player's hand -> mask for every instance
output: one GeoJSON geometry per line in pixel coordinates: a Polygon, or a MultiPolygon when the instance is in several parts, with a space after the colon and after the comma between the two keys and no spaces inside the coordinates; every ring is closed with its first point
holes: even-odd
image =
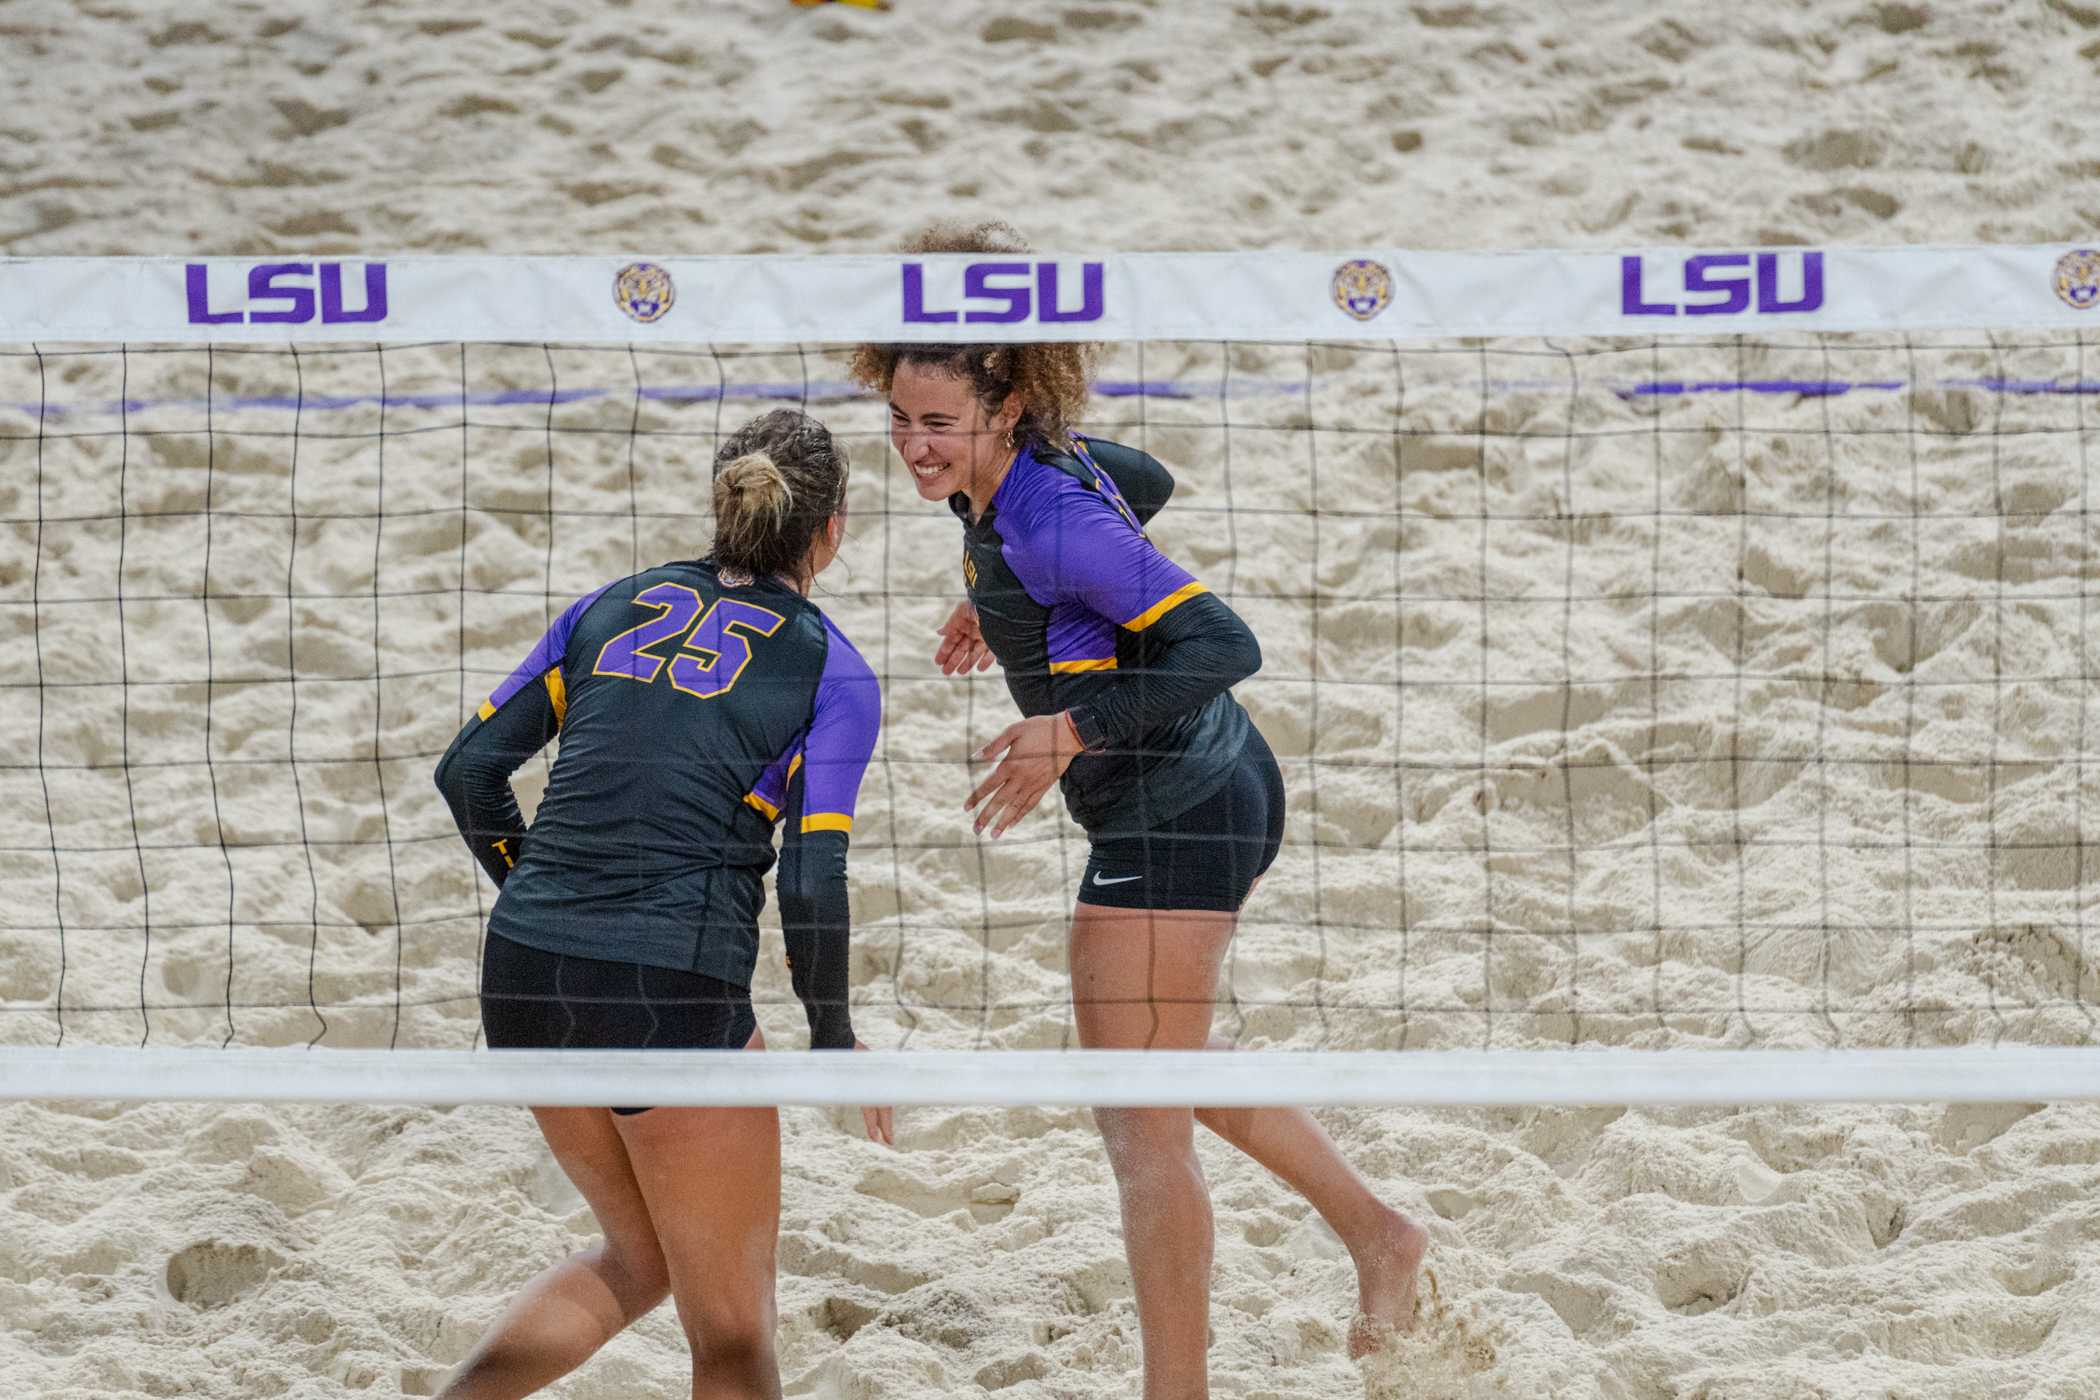
{"type": "MultiPolygon", "coordinates": [[[[889,1106],[874,1107],[862,1106],[861,1113],[865,1129],[869,1140],[891,1147],[895,1146],[893,1119],[893,1108],[889,1106]]],[[[853,1049],[857,1051],[866,1051],[870,1048],[856,1038],[853,1049]]]]}
{"type": "Polygon", "coordinates": [[[934,658],[944,675],[957,675],[973,670],[981,672],[993,665],[994,657],[982,637],[975,608],[967,600],[957,604],[947,620],[936,631],[942,639],[934,658]]]}
{"type": "Polygon", "coordinates": [[[998,763],[991,773],[971,794],[965,804],[966,811],[980,808],[973,828],[981,835],[989,825],[995,839],[1031,811],[1084,747],[1065,712],[1028,718],[1008,727],[978,753],[977,758],[998,763]]]}

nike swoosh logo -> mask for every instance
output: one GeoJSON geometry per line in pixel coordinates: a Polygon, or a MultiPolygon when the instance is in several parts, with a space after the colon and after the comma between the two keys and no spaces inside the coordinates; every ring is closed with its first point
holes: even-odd
{"type": "Polygon", "coordinates": [[[1142,879],[1142,875],[1123,877],[1112,879],[1106,879],[1097,871],[1092,883],[1098,886],[1112,885],[1142,879]]]}

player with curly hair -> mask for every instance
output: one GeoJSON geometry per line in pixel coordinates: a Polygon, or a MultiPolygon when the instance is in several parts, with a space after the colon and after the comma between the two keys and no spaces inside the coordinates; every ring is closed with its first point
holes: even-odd
{"type": "MultiPolygon", "coordinates": [[[[1079,1036],[1091,1048],[1229,1049],[1210,1032],[1217,982],[1241,907],[1281,847],[1284,787],[1275,758],[1230,689],[1260,666],[1257,640],[1228,606],[1150,543],[1142,528],[1172,493],[1172,477],[1146,453],[1072,431],[1092,388],[1094,348],[1081,344],[866,344],[854,354],[854,377],[888,397],[892,443],[923,500],[945,503],[962,524],[966,599],[943,625],[936,660],[948,675],[998,661],[1022,717],[979,755],[997,764],[968,799],[979,833],[1003,834],[1056,783],[1091,844],[1070,929],[1069,962],[1079,1036]]],[[[1213,1215],[1192,1138],[1199,1121],[1298,1188],[1337,1232],[1357,1263],[1360,1314],[1350,1336],[1353,1355],[1374,1349],[1384,1332],[1410,1325],[1426,1231],[1379,1199],[1310,1114],[1301,1109],[1103,1108],[1095,1111],[1117,1181],[1145,1352],[1145,1400],[1187,1400],[1204,1395],[1213,1215]]],[[[1028,249],[1005,224],[932,227],[906,252],[1024,254],[1028,249]]]]}

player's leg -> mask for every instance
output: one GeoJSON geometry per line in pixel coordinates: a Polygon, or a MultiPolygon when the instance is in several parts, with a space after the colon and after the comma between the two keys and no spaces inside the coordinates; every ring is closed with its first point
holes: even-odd
{"type": "MultiPolygon", "coordinates": [[[[1199,1400],[1207,1395],[1207,1341],[1213,1231],[1210,1197],[1193,1147],[1193,1114],[1189,1108],[1104,1108],[1094,1111],[1118,1185],[1123,1225],[1144,1348],[1144,1400],[1199,1400]]],[[[1069,945],[1075,1016],[1082,1044],[1090,1048],[1197,1049],[1208,1039],[1219,964],[1231,936],[1233,915],[1208,911],[1164,912],[1105,907],[1082,902],[1075,909],[1069,945]]]]}
{"type": "MultiPolygon", "coordinates": [[[[773,1260],[779,1200],[778,1128],[772,1110],[566,1108],[533,1110],[557,1160],[593,1209],[606,1240],[543,1273],[496,1323],[442,1394],[454,1400],[522,1396],[565,1373],[672,1291],[695,1349],[695,1395],[769,1400],[780,1392],[772,1364],[773,1260]]],[[[696,975],[547,953],[491,935],[484,961],[482,1015],[491,1047],[664,1048],[763,1047],[745,990],[696,975]]]]}
{"type": "MultiPolygon", "coordinates": [[[[1093,879],[1102,881],[1097,899],[1121,907],[1151,900],[1187,911],[1206,909],[1222,912],[1228,936],[1240,909],[1281,848],[1285,799],[1281,772],[1261,735],[1251,731],[1237,771],[1219,794],[1142,837],[1097,843],[1088,867],[1093,879]]],[[[1197,1119],[1291,1184],[1315,1206],[1350,1250],[1358,1271],[1359,1312],[1349,1336],[1352,1355],[1371,1350],[1387,1330],[1411,1325],[1416,1279],[1428,1236],[1420,1227],[1379,1200],[1309,1113],[1295,1108],[1197,1109],[1197,1119]]],[[[1189,993],[1209,1004],[1215,993],[1214,980],[1189,993]]],[[[1210,1048],[1230,1049],[1223,1039],[1208,1038],[1210,1048]]]]}
{"type": "MultiPolygon", "coordinates": [[[[1385,1331],[1412,1325],[1417,1273],[1428,1241],[1426,1231],[1378,1198],[1308,1111],[1299,1108],[1268,1107],[1248,1109],[1199,1108],[1197,1120],[1304,1194],[1349,1249],[1357,1269],[1360,1307],[1350,1333],[1350,1353],[1359,1356],[1375,1347],[1385,1331]]],[[[1242,909],[1282,844],[1285,795],[1281,771],[1259,730],[1253,730],[1234,780],[1221,796],[1216,849],[1223,850],[1222,872],[1232,883],[1205,891],[1242,909]]],[[[1212,1038],[1212,1049],[1231,1049],[1227,1040],[1212,1038]]]]}
{"type": "MultiPolygon", "coordinates": [[[[668,1290],[668,1272],[648,1210],[611,1113],[603,1108],[535,1108],[535,1117],[555,1159],[594,1212],[604,1240],[548,1268],[532,1280],[453,1373],[441,1396],[449,1400],[503,1400],[528,1394],[578,1366],[620,1330],[660,1302],[668,1290]]],[[[606,975],[611,965],[568,959],[491,934],[485,950],[481,995],[483,1025],[492,1048],[545,1048],[592,1041],[594,1032],[621,1033],[601,1016],[579,1026],[564,984],[606,975]]]]}
{"type": "Polygon", "coordinates": [[[779,1400],[781,1389],[774,1349],[776,1252],[780,1199],[779,1117],[773,1108],[659,1108],[616,1119],[666,1260],[670,1286],[694,1357],[694,1400],[779,1400]]]}
{"type": "MultiPolygon", "coordinates": [[[[1174,1388],[1190,1375],[1200,1383],[1207,1308],[1189,1306],[1208,1298],[1211,1234],[1209,1202],[1183,1111],[1171,1109],[1106,1109],[1095,1111],[1117,1177],[1147,1359],[1147,1400],[1204,1392],[1174,1388]]],[[[1082,1042],[1092,1048],[1230,1049],[1230,1043],[1207,1034],[1217,971],[1231,933],[1231,915],[1148,912],[1080,906],[1075,916],[1072,957],[1075,1006],[1082,1042]]],[[[1295,1107],[1197,1109],[1193,1117],[1303,1194],[1349,1249],[1358,1274],[1358,1313],[1349,1332],[1352,1356],[1375,1350],[1386,1332],[1411,1326],[1427,1231],[1379,1199],[1310,1113],[1295,1107]]]]}
{"type": "MultiPolygon", "coordinates": [[[[1359,1289],[1358,1312],[1350,1336],[1351,1356],[1361,1356],[1377,1347],[1385,1331],[1408,1329],[1412,1324],[1419,1268],[1429,1240],[1425,1229],[1378,1198],[1308,1111],[1296,1107],[1200,1108],[1196,1120],[1288,1183],[1309,1201],[1347,1247],[1356,1266],[1359,1289]]],[[[1230,1050],[1232,1045],[1221,1037],[1211,1038],[1211,1049],[1230,1050]]]]}
{"type": "Polygon", "coordinates": [[[668,1292],[669,1276],[649,1211],[610,1112],[601,1108],[555,1108],[532,1110],[557,1161],[590,1206],[604,1236],[601,1243],[572,1255],[537,1275],[499,1317],[439,1393],[443,1400],[510,1400],[530,1394],[578,1366],[626,1326],[655,1307],[668,1292]]]}
{"type": "MultiPolygon", "coordinates": [[[[775,1350],[775,1276],[780,1197],[780,1143],[777,1111],[771,1108],[661,1108],[614,1115],[666,1261],[669,1283],[693,1359],[694,1400],[777,1400],[781,1393],[775,1350]]],[[[643,973],[662,1042],[690,1047],[764,1049],[747,991],[709,978],[649,969],[643,973]]]]}

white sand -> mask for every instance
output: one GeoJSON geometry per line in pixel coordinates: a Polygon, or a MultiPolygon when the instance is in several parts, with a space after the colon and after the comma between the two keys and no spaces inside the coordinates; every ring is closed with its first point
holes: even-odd
{"type": "MultiPolygon", "coordinates": [[[[1008,217],[1048,248],[1490,246],[2087,240],[2100,220],[2100,12],[2087,2],[1629,7],[930,4],[879,14],[763,3],[667,21],[625,7],[506,5],[501,20],[411,0],[372,7],[0,5],[0,248],[11,254],[329,251],[864,251],[889,246],[931,214],[1008,217]]],[[[1677,404],[1662,490],[1670,506],[1726,511],[1738,500],[1735,415],[1810,434],[1749,433],[1739,469],[1751,504],[1818,518],[1499,526],[1485,543],[1489,590],[1550,600],[1500,609],[1348,600],[1362,594],[1481,591],[1476,365],[1413,361],[1403,427],[1462,435],[1410,446],[1398,504],[1448,521],[1301,518],[1317,447],[1321,498],[1392,509],[1390,364],[1321,351],[1320,434],[1308,438],[1298,403],[1238,397],[1229,498],[1212,400],[1145,402],[1143,437],[1183,478],[1157,537],[1230,594],[1264,637],[1269,669],[1243,692],[1291,773],[1294,843],[1249,912],[1220,1025],[1251,1044],[1424,1047],[1582,1039],[1640,1045],[2087,1039],[2084,1015],[2021,1004],[2100,1000],[2081,942],[2093,887],[2072,850],[1982,850],[1982,843],[2071,841],[2088,799],[2077,680],[1941,686],[1991,676],[2080,674],[2081,486],[2063,437],[2007,438],[1996,484],[2024,518],[1929,522],[1917,544],[1917,589],[1982,600],[1862,611],[1768,597],[1837,592],[1912,589],[1907,522],[1823,524],[1820,511],[1909,509],[1908,461],[1851,462],[1831,491],[1818,425],[1902,427],[1902,398],[1677,404]],[[1446,679],[1537,681],[1478,693],[1332,685],[1309,707],[1310,610],[1318,586],[1321,676],[1383,679],[1446,679]],[[1726,764],[1728,754],[1899,755],[1905,744],[1943,766],[1726,764]],[[1559,603],[1562,594],[1736,589],[1752,599],[1559,603]],[[1560,687],[1576,677],[1695,671],[1717,682],[1560,687]],[[1759,678],[1804,671],[1862,678],[1858,687],[1759,678]],[[1494,917],[1496,943],[1440,929],[1494,917]],[[1860,843],[1912,833],[1916,859],[1860,843]],[[1734,829],[1777,845],[1735,860],[1734,829]],[[1207,508],[1244,511],[1229,543],[1207,508]]],[[[121,547],[129,691],[52,690],[42,740],[53,764],[132,760],[133,775],[52,770],[66,889],[54,892],[36,774],[1,772],[0,999],[50,1005],[55,900],[68,924],[66,1002],[73,1041],[138,1042],[136,1003],[222,1000],[232,902],[235,992],[240,1040],[303,1043],[324,1029],[304,1003],[317,924],[315,980],[331,1044],[469,1044],[473,950],[477,893],[426,774],[462,713],[566,598],[628,567],[689,551],[694,524],[650,518],[631,536],[625,438],[565,439],[555,495],[566,516],[552,567],[543,524],[479,513],[461,546],[457,429],[370,448],[371,408],[305,422],[296,559],[280,521],[214,523],[213,610],[214,674],[281,675],[296,620],[299,672],[399,678],[298,688],[297,745],[301,772],[237,762],[286,752],[289,687],[229,684],[202,690],[201,524],[49,527],[0,540],[0,597],[113,597],[121,547]],[[376,542],[390,599],[376,650],[371,603],[271,599],[367,589],[376,542]],[[388,529],[310,517],[370,509],[385,471],[388,529]]],[[[1218,1396],[2069,1397],[2100,1393],[2100,1111],[2032,1106],[1944,1111],[1335,1113],[1326,1120],[1359,1166],[1430,1228],[1446,1311],[1425,1337],[1367,1375],[1344,1358],[1351,1271],[1334,1236],[1273,1179],[1206,1142],[1220,1230],[1212,1359],[1218,1396]]],[[[425,1395],[521,1282],[591,1231],[521,1111],[0,1106],[0,1392],[32,1397],[425,1395]]],[[[894,1154],[857,1142],[841,1116],[788,1114],[782,1363],[791,1395],[1109,1397],[1136,1393],[1136,1330],[1108,1171],[1084,1113],[910,1111],[894,1154]]],[[[987,852],[962,842],[960,754],[1011,718],[998,683],[917,679],[954,560],[952,526],[874,465],[881,418],[865,403],[825,410],[863,445],[841,618],[891,677],[887,767],[864,794],[856,882],[862,1034],[879,1045],[1064,1044],[1061,918],[1083,847],[1047,812],[987,852]]],[[[134,414],[130,455],[105,438],[49,449],[43,513],[195,508],[285,510],[283,439],[229,437],[209,462],[181,406],[134,414]]],[[[1655,501],[1654,413],[1592,390],[1583,426],[1637,430],[1583,449],[1493,455],[1490,508],[1641,511],[1655,501]]],[[[547,498],[545,411],[480,412],[467,451],[476,501],[539,508],[547,498]]],[[[665,1308],[551,1393],[579,1400],[683,1393],[684,1346],[665,1308]]],[[[40,654],[50,681],[108,679],[115,605],[45,609],[40,654]]],[[[198,359],[63,365],[53,397],[202,396],[198,359]]],[[[1983,436],[1925,460],[1914,504],[1925,513],[1989,510],[1993,459],[1983,436]]],[[[687,510],[705,435],[642,451],[633,499],[644,513],[687,510]]],[[[2063,428],[2081,400],[1921,399],[1937,422],[2063,428]]],[[[308,394],[372,392],[370,355],[305,358],[308,394]]],[[[34,457],[0,441],[0,514],[37,514],[34,457]]],[[[288,392],[285,366],[221,357],[213,394],[288,392]]],[[[229,1016],[157,1012],[153,1043],[218,1042],[229,1016]]],[[[14,682],[36,674],[23,608],[1,609],[0,653],[14,682]]],[[[1146,376],[1217,377],[1216,351],[1150,348],[1146,376]]],[[[486,382],[545,387],[546,358],[486,352],[486,382]]],[[[389,389],[448,382],[456,363],[389,353],[389,389]]],[[[1566,401],[1512,392],[1498,422],[1560,424],[1566,401]]],[[[1246,352],[1234,377],[1304,377],[1302,354],[1246,352]]],[[[712,432],[713,409],[659,407],[644,428],[712,432]]],[[[50,1044],[50,1015],[8,1014],[0,1043],[50,1044]]],[[[561,356],[560,382],[627,383],[602,360],[561,356]]],[[[220,429],[283,433],[284,412],[221,410],[220,429]]],[[[34,399],[34,365],[6,361],[0,405],[34,399]]],[[[1583,362],[1588,376],[1645,376],[1644,352],[1583,362]]],[[[709,381],[712,369],[650,358],[651,382],[709,381]]],[[[558,424],[628,426],[618,395],[558,424]]],[[[1948,351],[1920,374],[1988,373],[1986,358],[1948,351]]],[[[449,422],[445,410],[394,410],[389,433],[449,422]]],[[[746,383],[798,373],[792,362],[736,362],[746,383]]],[[[1139,404],[1113,400],[1100,420],[1135,435],[1139,404]]],[[[772,1005],[768,1034],[792,1044],[800,1015],[772,1005]]]]}

